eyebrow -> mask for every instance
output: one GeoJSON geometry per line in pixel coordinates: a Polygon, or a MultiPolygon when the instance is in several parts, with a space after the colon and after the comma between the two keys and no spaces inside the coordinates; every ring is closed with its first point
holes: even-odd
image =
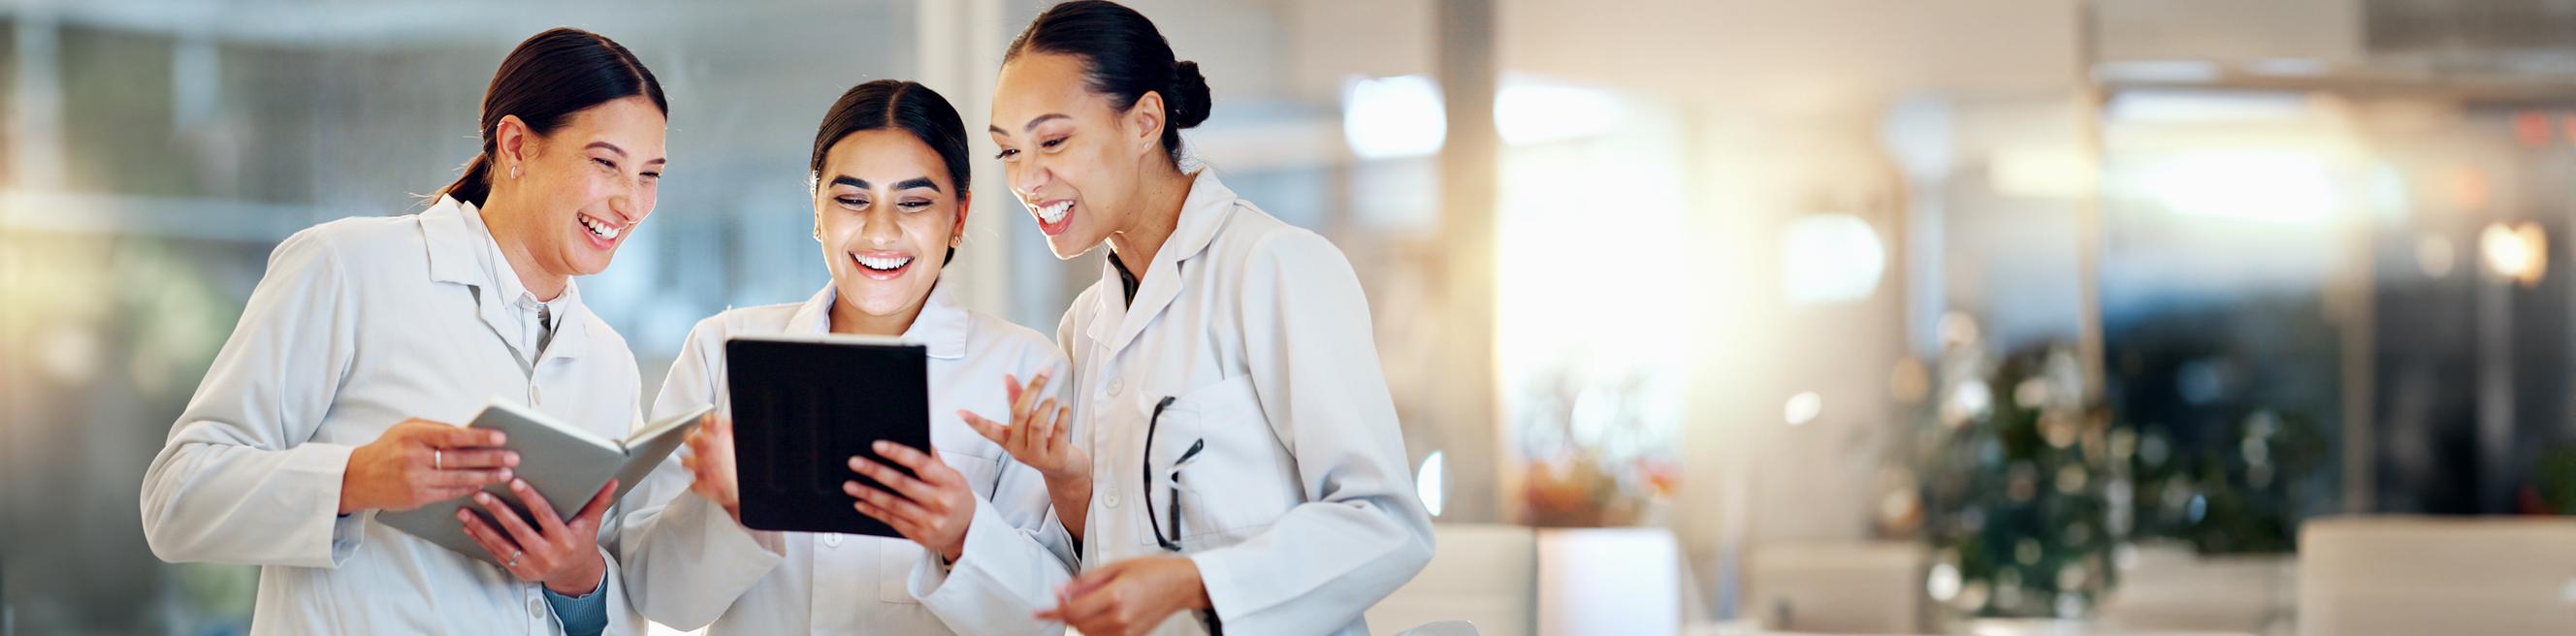
{"type": "MultiPolygon", "coordinates": [[[[628,153],[621,148],[611,143],[603,141],[595,141],[585,145],[585,149],[595,148],[604,149],[616,154],[622,158],[627,157],[628,153]]],[[[667,163],[666,158],[657,158],[644,162],[648,165],[655,164],[663,164],[667,163]]]]}
{"type": "MultiPolygon", "coordinates": [[[[1035,117],[1024,126],[1024,130],[1032,130],[1037,126],[1047,121],[1055,119],[1069,119],[1069,116],[1058,113],[1053,113],[1035,117]]],[[[1008,135],[1007,131],[997,125],[993,125],[989,127],[991,133],[1008,135]]]]}
{"type": "MultiPolygon", "coordinates": [[[[897,190],[905,190],[915,188],[926,188],[936,191],[941,191],[940,187],[928,177],[917,177],[896,183],[892,189],[897,190]]],[[[866,190],[872,188],[871,184],[865,180],[845,175],[833,177],[830,183],[837,186],[844,185],[866,190]]]]}

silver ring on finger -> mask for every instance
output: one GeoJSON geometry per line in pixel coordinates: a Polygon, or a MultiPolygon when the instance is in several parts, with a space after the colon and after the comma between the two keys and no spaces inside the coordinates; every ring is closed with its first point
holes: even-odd
{"type": "Polygon", "coordinates": [[[443,449],[433,449],[433,460],[434,469],[443,470],[443,449]]]}
{"type": "Polygon", "coordinates": [[[514,550],[512,555],[505,566],[508,568],[516,568],[523,554],[523,550],[514,550]]]}

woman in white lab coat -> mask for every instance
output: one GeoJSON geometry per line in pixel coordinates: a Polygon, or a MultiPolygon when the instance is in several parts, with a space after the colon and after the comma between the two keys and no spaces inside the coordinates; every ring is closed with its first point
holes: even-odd
{"type": "Polygon", "coordinates": [[[1365,298],[1347,258],[1321,236],[1282,222],[1234,194],[1209,171],[1182,172],[1178,131],[1206,120],[1212,101],[1196,64],[1176,59],[1148,19],[1116,3],[1080,1],[1055,5],[1037,18],[1007,52],[992,105],[991,130],[1011,185],[1060,259],[1106,244],[1110,257],[1099,281],[1077,297],[1059,325],[1058,340],[1073,362],[1073,375],[1054,379],[1070,397],[1075,445],[1045,449],[1018,439],[1065,426],[1059,408],[1014,409],[1007,424],[969,417],[984,434],[1022,450],[1025,463],[1088,485],[1089,503],[1057,501],[1057,512],[1078,534],[1082,571],[1047,614],[1093,636],[1136,633],[1365,634],[1362,612],[1418,573],[1434,550],[1429,520],[1412,487],[1395,412],[1374,349],[1365,298]]]}
{"type": "Polygon", "coordinates": [[[655,78],[623,46],[591,32],[555,28],[527,39],[507,56],[483,98],[480,126],[482,150],[429,209],[415,215],[336,220],[296,233],[277,247],[242,316],[143,479],[140,510],[150,549],[165,561],[262,565],[252,623],[253,633],[585,633],[638,631],[622,603],[615,563],[600,543],[613,483],[586,502],[545,502],[511,476],[518,461],[499,433],[457,426],[497,395],[612,438],[624,436],[636,417],[638,370],[624,339],[584,305],[572,277],[600,272],[652,208],[663,159],[667,103],[655,78]],[[375,512],[409,509],[469,495],[498,515],[498,527],[460,512],[460,522],[503,566],[490,565],[372,521],[375,512]],[[478,489],[501,482],[523,495],[534,518],[521,518],[478,489]]]}
{"type": "Polygon", "coordinates": [[[826,112],[810,159],[815,238],[832,281],[804,302],[729,310],[698,323],[684,343],[653,409],[657,419],[710,403],[719,408],[688,440],[688,450],[656,471],[634,494],[623,545],[629,596],[647,618],[687,630],[710,625],[717,634],[890,633],[1037,634],[1062,630],[1033,616],[1069,576],[1072,554],[1067,531],[1050,516],[1046,480],[954,418],[934,418],[930,435],[937,456],[885,442],[877,451],[915,471],[918,480],[853,457],[851,470],[894,486],[898,495],[847,483],[858,511],[877,516],[910,539],[750,530],[740,524],[723,345],[728,338],[750,334],[864,334],[900,337],[927,345],[931,410],[1007,409],[1005,390],[991,379],[1020,370],[1062,370],[1067,362],[1041,333],[960,306],[939,276],[966,228],[970,178],[964,125],[949,102],[919,83],[880,80],[852,87],[826,112]]]}

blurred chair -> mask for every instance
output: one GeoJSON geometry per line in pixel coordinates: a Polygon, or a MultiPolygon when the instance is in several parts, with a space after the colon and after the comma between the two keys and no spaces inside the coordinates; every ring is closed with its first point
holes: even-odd
{"type": "Polygon", "coordinates": [[[1544,635],[1656,635],[1681,633],[1683,561],[1677,540],[1668,529],[1637,527],[1629,528],[1551,529],[1541,532],[1538,547],[1538,633],[1544,635]]]}
{"type": "Polygon", "coordinates": [[[2135,563],[2121,570],[2117,583],[2095,613],[2102,623],[2129,629],[2198,630],[2243,633],[2270,633],[2275,623],[2286,622],[2296,613],[2298,558],[2287,555],[2202,556],[2183,544],[2140,545],[2135,563]]]}
{"type": "Polygon", "coordinates": [[[1469,622],[1469,631],[1498,636],[1533,635],[1537,602],[1537,531],[1525,526],[1490,524],[1439,524],[1435,526],[1436,551],[1432,560],[1414,579],[1364,614],[1372,630],[1383,635],[1403,630],[1427,636],[1451,634],[1446,623],[1469,622]]]}
{"type": "Polygon", "coordinates": [[[2576,520],[2560,518],[2443,519],[2408,517],[2348,517],[2306,521],[2300,532],[2298,619],[2301,633],[2313,636],[2576,633],[2576,520]]]}
{"type": "Polygon", "coordinates": [[[1850,542],[1774,542],[1755,546],[1748,557],[1746,617],[1756,617],[1769,629],[1805,632],[1866,633],[1911,633],[1923,629],[1926,572],[1930,558],[1924,547],[1912,542],[1850,542]]]}
{"type": "Polygon", "coordinates": [[[1481,636],[1475,626],[1467,621],[1451,620],[1444,620],[1428,623],[1402,632],[1397,636],[1481,636]]]}

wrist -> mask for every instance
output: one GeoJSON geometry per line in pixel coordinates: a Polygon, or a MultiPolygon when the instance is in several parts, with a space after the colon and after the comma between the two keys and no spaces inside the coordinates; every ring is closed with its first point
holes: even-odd
{"type": "Polygon", "coordinates": [[[582,597],[595,593],[605,580],[605,565],[598,553],[593,551],[587,565],[576,572],[555,580],[550,580],[543,582],[546,588],[558,595],[568,597],[582,597]]]}

